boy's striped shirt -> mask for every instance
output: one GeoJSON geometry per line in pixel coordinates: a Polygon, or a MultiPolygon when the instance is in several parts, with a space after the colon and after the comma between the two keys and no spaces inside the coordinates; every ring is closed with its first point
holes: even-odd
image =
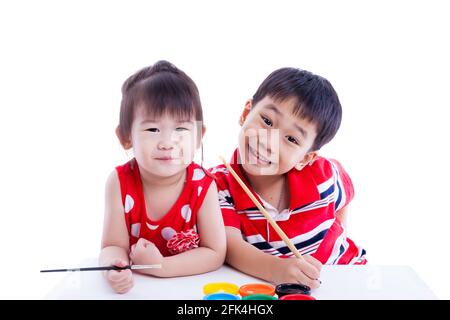
{"type": "MultiPolygon", "coordinates": [[[[312,165],[308,165],[300,171],[293,169],[287,173],[288,186],[290,194],[290,204],[289,208],[279,212],[255,193],[254,194],[301,253],[312,255],[324,264],[366,264],[365,250],[357,246],[353,241],[346,237],[344,228],[336,216],[336,211],[342,209],[353,199],[354,193],[352,181],[338,161],[321,157],[317,157],[312,165]]],[[[215,175],[219,193],[219,201],[224,220],[226,226],[234,227],[240,230],[245,240],[257,248],[269,254],[284,258],[294,255],[266,220],[264,216],[255,205],[228,171],[224,165],[220,165],[209,170],[215,175]]],[[[242,173],[242,167],[237,163],[238,151],[236,150],[230,163],[232,167],[251,190],[242,173]]]]}

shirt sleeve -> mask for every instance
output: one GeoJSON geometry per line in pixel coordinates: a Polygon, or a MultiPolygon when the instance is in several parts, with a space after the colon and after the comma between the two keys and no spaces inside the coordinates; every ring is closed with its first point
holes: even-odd
{"type": "Polygon", "coordinates": [[[225,226],[233,227],[239,229],[241,229],[239,216],[236,212],[233,199],[229,191],[228,186],[226,180],[226,174],[224,170],[219,171],[215,168],[209,171],[215,174],[218,191],[218,196],[219,204],[222,214],[225,226]]]}
{"type": "Polygon", "coordinates": [[[347,206],[354,197],[354,187],[351,179],[347,172],[346,172],[342,166],[337,160],[331,159],[330,161],[332,165],[333,173],[335,180],[335,212],[347,206]]]}
{"type": "Polygon", "coordinates": [[[219,203],[224,221],[224,225],[227,226],[236,227],[234,228],[240,229],[240,221],[239,216],[236,212],[234,207],[234,203],[230,202],[231,197],[229,195],[229,191],[227,190],[222,190],[218,192],[219,198],[219,203]]]}

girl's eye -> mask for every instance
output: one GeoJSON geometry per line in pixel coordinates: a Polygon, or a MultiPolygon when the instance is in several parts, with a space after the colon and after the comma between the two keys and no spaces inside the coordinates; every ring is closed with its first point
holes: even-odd
{"type": "Polygon", "coordinates": [[[287,136],[288,141],[290,142],[298,145],[299,144],[297,140],[293,137],[291,136],[287,136]]]}
{"type": "Polygon", "coordinates": [[[179,132],[183,131],[187,131],[188,129],[183,127],[179,127],[175,129],[177,130],[175,131],[179,131],[179,132]]]}
{"type": "Polygon", "coordinates": [[[267,118],[263,116],[261,116],[262,119],[266,125],[271,126],[274,124],[267,118]]]}
{"type": "Polygon", "coordinates": [[[153,132],[159,132],[159,129],[155,128],[148,128],[150,129],[146,129],[146,131],[153,132]]]}

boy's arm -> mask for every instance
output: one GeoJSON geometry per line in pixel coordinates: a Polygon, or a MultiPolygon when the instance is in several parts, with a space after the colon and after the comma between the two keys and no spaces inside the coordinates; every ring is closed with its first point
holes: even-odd
{"type": "Polygon", "coordinates": [[[335,212],[337,220],[342,224],[342,225],[344,228],[346,234],[347,232],[347,219],[348,205],[343,208],[335,212]]]}
{"type": "Polygon", "coordinates": [[[129,238],[124,217],[124,208],[121,200],[120,183],[115,169],[110,175],[106,183],[105,198],[105,208],[103,232],[101,246],[101,252],[99,258],[99,264],[102,266],[107,266],[112,264],[118,259],[122,260],[129,264],[129,238]]]}
{"type": "Polygon", "coordinates": [[[320,283],[319,279],[321,267],[321,263],[316,259],[310,256],[303,256],[304,259],[288,258],[284,259],[270,255],[258,249],[243,239],[240,230],[233,227],[226,227],[227,241],[227,260],[228,264],[241,271],[250,275],[275,284],[286,283],[301,283],[313,288],[319,287],[320,283]]]}
{"type": "Polygon", "coordinates": [[[226,241],[223,220],[218,202],[217,188],[215,182],[212,182],[205,197],[202,205],[199,210],[197,218],[197,225],[200,236],[200,242],[199,247],[176,255],[165,257],[162,260],[162,268],[145,270],[139,272],[153,275],[161,277],[170,277],[190,275],[204,273],[218,269],[224,262],[226,251],[226,241]]]}
{"type": "Polygon", "coordinates": [[[226,262],[233,267],[247,274],[265,280],[269,282],[273,282],[273,277],[272,266],[275,262],[276,257],[266,254],[247,242],[242,238],[241,231],[233,227],[226,227],[227,245],[227,251],[226,262]]]}
{"type": "Polygon", "coordinates": [[[336,199],[342,198],[346,201],[339,201],[339,203],[335,213],[337,219],[341,224],[346,231],[347,223],[347,218],[348,206],[354,197],[355,192],[352,180],[339,161],[330,158],[330,162],[334,168],[333,173],[336,180],[337,187],[338,193],[336,199]]]}

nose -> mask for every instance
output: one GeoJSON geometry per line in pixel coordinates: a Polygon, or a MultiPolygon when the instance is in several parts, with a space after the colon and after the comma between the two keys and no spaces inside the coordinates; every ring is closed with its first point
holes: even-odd
{"type": "Polygon", "coordinates": [[[157,146],[159,150],[170,150],[174,149],[174,143],[170,141],[166,140],[164,141],[160,141],[157,146]]]}
{"type": "Polygon", "coordinates": [[[162,134],[160,135],[157,147],[160,150],[172,150],[176,148],[179,144],[180,143],[180,139],[175,132],[174,132],[170,130],[163,130],[162,134]]]}
{"type": "Polygon", "coordinates": [[[269,130],[263,129],[265,130],[259,130],[258,133],[258,152],[263,151],[263,154],[267,155],[267,156],[272,154],[272,145],[277,143],[276,138],[277,140],[277,135],[273,134],[278,132],[272,132],[275,130],[269,130]]]}
{"type": "Polygon", "coordinates": [[[258,145],[258,152],[263,151],[264,151],[264,153],[268,152],[267,153],[266,155],[270,155],[272,152],[272,150],[270,146],[266,143],[261,143],[261,141],[258,145]]]}
{"type": "Polygon", "coordinates": [[[270,155],[272,152],[272,145],[277,144],[277,136],[270,132],[266,129],[260,129],[256,131],[250,130],[246,133],[247,135],[248,142],[251,147],[259,152],[261,152],[265,155],[270,155]]]}

